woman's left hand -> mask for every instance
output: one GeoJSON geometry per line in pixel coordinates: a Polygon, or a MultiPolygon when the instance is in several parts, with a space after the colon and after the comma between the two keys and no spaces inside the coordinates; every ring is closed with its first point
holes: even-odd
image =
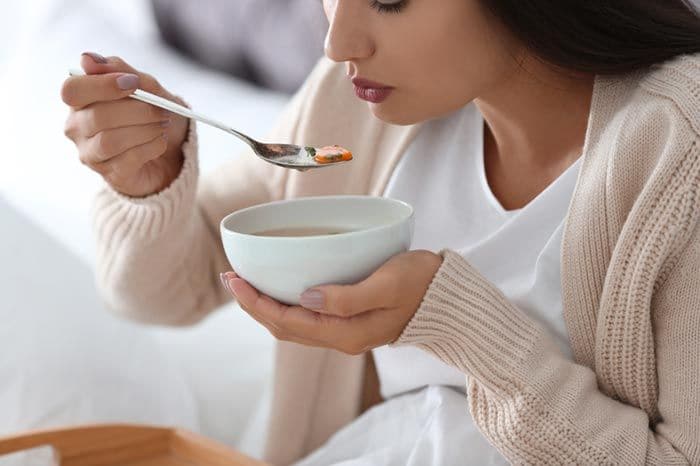
{"type": "Polygon", "coordinates": [[[416,312],[434,276],[442,263],[442,257],[429,251],[411,251],[394,256],[365,280],[355,285],[331,285],[319,286],[305,292],[301,297],[301,306],[286,306],[259,292],[233,272],[222,274],[222,282],[237,300],[243,309],[264,326],[278,339],[310,346],[330,348],[350,354],[360,354],[375,348],[395,341],[416,312]]]}

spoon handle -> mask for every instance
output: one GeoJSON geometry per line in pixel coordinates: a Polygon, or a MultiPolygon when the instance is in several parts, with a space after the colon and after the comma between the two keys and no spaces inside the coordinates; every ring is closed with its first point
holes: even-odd
{"type": "MultiPolygon", "coordinates": [[[[254,148],[256,141],[244,134],[237,131],[214,119],[193,111],[183,106],[164,98],[137,88],[129,97],[172,112],[187,118],[193,119],[217,128],[229,133],[237,137],[254,148]]],[[[68,71],[70,76],[82,76],[86,74],[82,70],[72,69],[68,71]]]]}

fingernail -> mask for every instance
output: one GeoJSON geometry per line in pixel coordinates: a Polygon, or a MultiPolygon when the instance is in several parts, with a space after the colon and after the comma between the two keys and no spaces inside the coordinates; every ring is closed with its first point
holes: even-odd
{"type": "Polygon", "coordinates": [[[300,305],[305,308],[315,310],[319,310],[324,309],[325,304],[325,300],[324,295],[321,291],[317,290],[308,290],[303,293],[300,297],[300,305]]]}
{"type": "Polygon", "coordinates": [[[226,290],[230,292],[230,290],[228,286],[228,282],[227,281],[224,273],[220,273],[220,278],[222,285],[226,290]]]}
{"type": "Polygon", "coordinates": [[[138,76],[131,74],[123,74],[116,79],[118,87],[123,90],[135,89],[138,86],[139,80],[138,76]]]}
{"type": "Polygon", "coordinates": [[[109,63],[107,59],[101,55],[93,52],[83,52],[82,55],[90,57],[93,61],[99,64],[104,64],[109,63]]]}
{"type": "Polygon", "coordinates": [[[230,279],[232,280],[227,280],[229,290],[230,290],[232,294],[238,298],[238,294],[236,292],[234,285],[234,279],[230,279]]]}

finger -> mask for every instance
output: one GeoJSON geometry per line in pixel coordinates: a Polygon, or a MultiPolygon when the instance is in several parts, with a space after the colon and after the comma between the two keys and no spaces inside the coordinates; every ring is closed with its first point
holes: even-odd
{"type": "Polygon", "coordinates": [[[81,65],[86,72],[86,76],[76,76],[68,78],[64,83],[61,92],[63,101],[70,106],[76,108],[81,108],[99,101],[113,101],[126,97],[138,88],[172,100],[172,96],[162,88],[158,81],[149,74],[138,71],[118,57],[104,57],[91,53],[84,53],[81,58],[81,65]]]}
{"type": "Polygon", "coordinates": [[[96,75],[72,76],[65,80],[61,92],[62,101],[73,108],[79,109],[96,102],[105,101],[113,101],[124,98],[134,92],[139,86],[140,81],[138,76],[134,74],[121,72],[96,75]]]}
{"type": "Polygon", "coordinates": [[[280,339],[281,333],[278,328],[273,324],[263,319],[256,313],[249,308],[238,301],[239,307],[244,311],[254,320],[266,328],[273,337],[280,339]]]}
{"type": "Polygon", "coordinates": [[[167,124],[155,123],[150,124],[126,127],[104,130],[91,137],[86,140],[87,148],[85,155],[81,155],[81,159],[85,164],[92,165],[100,164],[105,162],[124,153],[129,150],[147,143],[164,135],[167,128],[167,124]]]}
{"type": "Polygon", "coordinates": [[[80,63],[86,74],[103,74],[109,72],[117,72],[115,71],[137,74],[137,70],[122,59],[118,57],[106,57],[94,52],[84,52],[81,54],[80,63]]]}
{"type": "Polygon", "coordinates": [[[242,306],[253,307],[257,302],[260,297],[260,295],[258,291],[244,280],[238,277],[233,277],[228,280],[229,287],[236,297],[242,306]]]}
{"type": "Polygon", "coordinates": [[[67,125],[72,133],[79,133],[88,139],[101,131],[123,127],[143,125],[168,121],[171,113],[166,110],[132,99],[123,99],[118,101],[102,102],[96,102],[70,114],[67,125]]]}
{"type": "Polygon", "coordinates": [[[237,278],[229,282],[231,288],[241,304],[250,312],[289,335],[293,335],[310,340],[326,341],[319,338],[325,321],[334,317],[325,316],[297,306],[286,306],[259,292],[244,280],[237,278]]]}
{"type": "Polygon", "coordinates": [[[109,183],[118,188],[123,180],[132,180],[143,167],[149,162],[163,155],[167,149],[167,141],[164,134],[146,143],[130,149],[107,161],[94,166],[97,171],[102,174],[109,183]]]}
{"type": "Polygon", "coordinates": [[[270,322],[265,320],[258,314],[254,311],[241,306],[242,309],[253,319],[267,329],[270,334],[277,340],[291,342],[307,346],[323,348],[334,348],[329,342],[320,340],[315,338],[306,338],[282,329],[276,326],[270,322]]]}
{"type": "Polygon", "coordinates": [[[97,55],[100,59],[96,60],[93,53],[83,53],[81,57],[81,64],[87,75],[93,75],[113,73],[126,73],[136,75],[139,79],[139,88],[152,93],[168,98],[172,97],[160,84],[152,75],[139,70],[132,66],[121,58],[116,56],[102,57],[97,55]]]}
{"type": "Polygon", "coordinates": [[[270,322],[265,320],[257,313],[243,306],[240,307],[254,320],[267,329],[270,334],[276,339],[282,341],[286,341],[308,346],[330,348],[329,344],[325,342],[303,338],[291,333],[284,331],[270,322]]]}
{"type": "Polygon", "coordinates": [[[315,287],[303,293],[300,298],[300,304],[304,307],[318,312],[322,314],[344,317],[354,316],[368,311],[390,307],[394,302],[397,292],[397,279],[391,274],[380,272],[375,273],[366,279],[354,285],[328,285],[315,287]]]}
{"type": "Polygon", "coordinates": [[[368,338],[373,332],[367,326],[369,316],[375,313],[366,313],[357,317],[345,318],[317,313],[298,306],[285,306],[269,297],[261,294],[241,278],[230,281],[230,285],[242,306],[253,318],[264,325],[279,340],[291,341],[308,346],[330,348],[342,351],[348,354],[359,354],[381,344],[372,345],[371,341],[376,341],[377,337],[368,338]]]}
{"type": "Polygon", "coordinates": [[[245,281],[231,273],[225,274],[224,279],[230,278],[227,282],[227,286],[238,300],[240,307],[255,320],[267,328],[273,336],[279,340],[289,341],[307,346],[324,347],[329,348],[332,346],[327,342],[309,334],[302,335],[295,331],[293,326],[285,327],[285,320],[280,318],[283,314],[290,316],[298,312],[311,312],[302,308],[285,306],[269,297],[261,294],[245,281]]]}
{"type": "Polygon", "coordinates": [[[222,286],[227,293],[231,294],[232,297],[235,298],[235,296],[229,286],[229,281],[233,279],[234,278],[238,278],[237,274],[236,273],[232,271],[227,271],[229,272],[220,273],[219,275],[222,286]]]}

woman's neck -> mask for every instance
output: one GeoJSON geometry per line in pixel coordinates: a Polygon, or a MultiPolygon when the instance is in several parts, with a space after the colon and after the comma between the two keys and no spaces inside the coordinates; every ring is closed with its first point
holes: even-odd
{"type": "Polygon", "coordinates": [[[496,151],[488,156],[500,158],[505,165],[512,161],[517,165],[550,166],[570,157],[578,158],[584,141],[591,103],[594,75],[567,76],[557,72],[535,59],[529,59],[523,67],[476,99],[476,103],[485,119],[496,151]]]}
{"type": "Polygon", "coordinates": [[[506,209],[517,209],[525,206],[564,172],[581,155],[587,128],[593,90],[594,76],[565,76],[540,63],[529,63],[505,80],[497,84],[475,101],[485,119],[484,138],[484,152],[486,176],[493,193],[506,209]]]}

